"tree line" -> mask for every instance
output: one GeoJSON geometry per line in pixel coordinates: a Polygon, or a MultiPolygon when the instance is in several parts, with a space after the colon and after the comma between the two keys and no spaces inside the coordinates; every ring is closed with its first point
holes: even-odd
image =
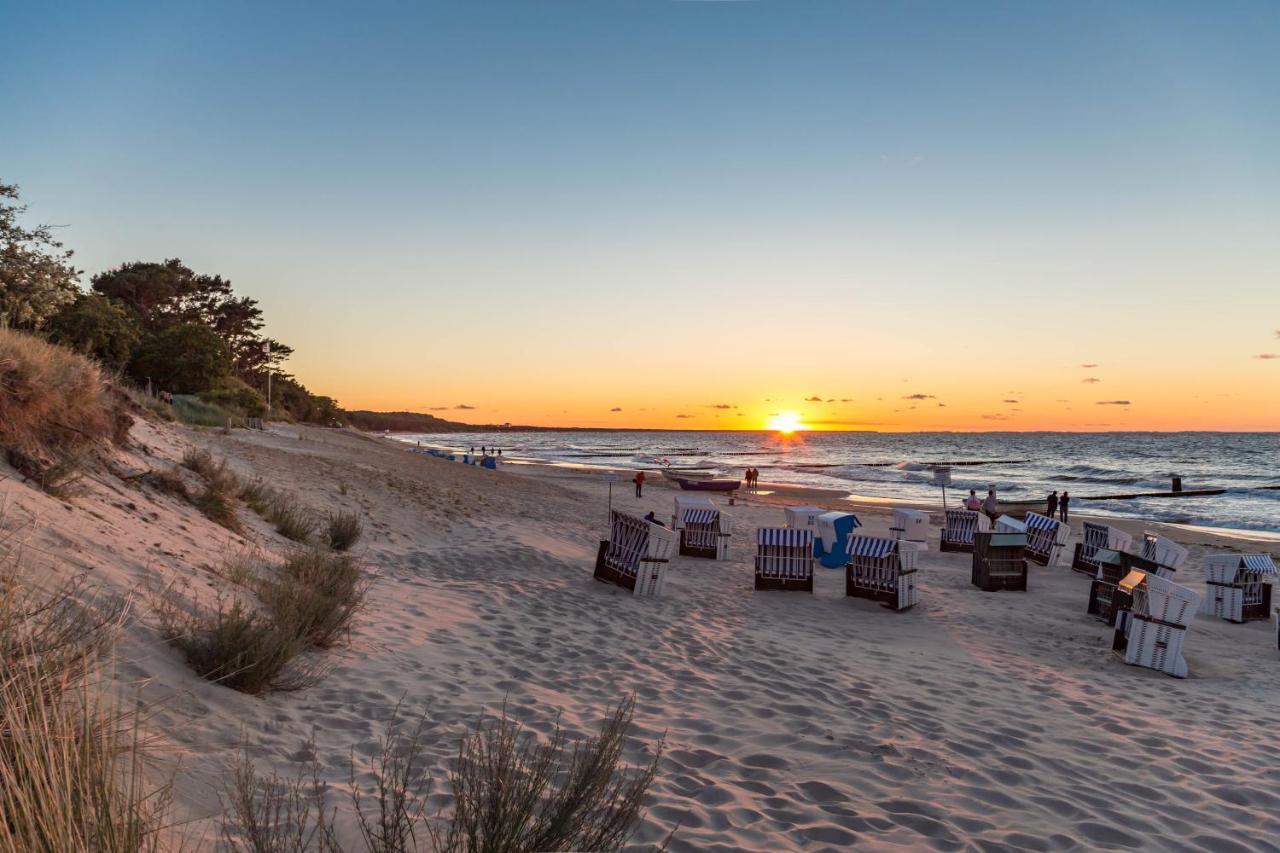
{"type": "Polygon", "coordinates": [[[265,392],[270,374],[273,416],[320,423],[335,423],[341,414],[335,399],[313,394],[281,367],[294,349],[265,335],[263,313],[255,299],[235,295],[230,282],[220,276],[198,273],[176,259],[129,262],[91,276],[89,290],[80,287],[81,272],[72,264],[72,252],[56,239],[50,226],[24,227],[20,221],[25,211],[17,186],[0,182],[0,324],[39,335],[90,357],[144,387],[175,394],[197,394],[205,400],[239,410],[250,416],[268,415],[265,392]]]}

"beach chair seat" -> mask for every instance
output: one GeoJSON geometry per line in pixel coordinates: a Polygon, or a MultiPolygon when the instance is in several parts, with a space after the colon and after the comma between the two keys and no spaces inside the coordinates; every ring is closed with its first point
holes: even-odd
{"type": "Polygon", "coordinates": [[[815,556],[823,567],[834,569],[843,569],[848,563],[848,551],[849,543],[854,531],[862,525],[856,515],[846,512],[832,511],[823,513],[817,518],[817,531],[815,543],[815,556]]]}
{"type": "Polygon", "coordinates": [[[1271,579],[1279,572],[1270,554],[1219,554],[1205,556],[1203,565],[1206,587],[1202,610],[1206,614],[1238,623],[1269,618],[1271,611],[1271,579]]]}
{"type": "Polygon", "coordinates": [[[1113,650],[1122,656],[1126,664],[1152,668],[1176,677],[1187,677],[1188,669],[1183,653],[1186,631],[1199,606],[1199,596],[1188,588],[1156,575],[1133,570],[1120,581],[1118,589],[1130,598],[1128,611],[1119,612],[1113,642],[1113,650]]]}
{"type": "Polygon", "coordinates": [[[1027,535],[1027,559],[1044,566],[1056,564],[1070,534],[1070,526],[1059,521],[1033,512],[1027,512],[1024,522],[1027,535]]]}
{"type": "Polygon", "coordinates": [[[1097,567],[1091,583],[1086,612],[1109,625],[1115,625],[1117,611],[1127,610],[1129,602],[1127,594],[1119,588],[1120,582],[1133,570],[1146,571],[1139,566],[1133,565],[1133,555],[1108,549],[1097,549],[1093,552],[1092,561],[1097,567]]]}
{"type": "Polygon", "coordinates": [[[918,550],[927,550],[927,540],[930,518],[928,513],[920,510],[910,509],[894,509],[892,516],[892,525],[889,530],[893,538],[914,543],[918,546],[918,550]]]}
{"type": "Polygon", "coordinates": [[[1072,569],[1092,576],[1097,576],[1098,565],[1093,556],[1099,551],[1121,552],[1127,551],[1132,543],[1133,536],[1118,528],[1108,525],[1087,521],[1083,523],[1082,540],[1076,544],[1072,561],[1072,569]]]}
{"type": "Polygon", "coordinates": [[[597,580],[615,584],[639,595],[657,596],[662,593],[665,583],[667,565],[675,543],[675,533],[659,524],[615,510],[611,513],[610,538],[600,542],[594,574],[597,580]]]}
{"type": "Polygon", "coordinates": [[[991,531],[991,519],[981,512],[962,509],[947,509],[944,515],[944,526],[941,533],[940,550],[944,552],[972,552],[974,548],[975,533],[991,531]]]}
{"type": "Polygon", "coordinates": [[[918,601],[916,558],[918,549],[911,543],[888,538],[855,536],[850,538],[848,546],[846,572],[846,596],[872,599],[891,609],[901,611],[914,606],[918,601]]]}
{"type": "Polygon", "coordinates": [[[1022,591],[1027,590],[1028,567],[1025,557],[1026,535],[1022,533],[979,531],[974,534],[971,584],[985,591],[1009,590],[1022,591]]]}
{"type": "Polygon", "coordinates": [[[796,528],[758,528],[757,533],[757,552],[755,558],[755,571],[754,586],[755,590],[795,590],[813,592],[814,555],[813,548],[814,537],[811,530],[796,528]]]}

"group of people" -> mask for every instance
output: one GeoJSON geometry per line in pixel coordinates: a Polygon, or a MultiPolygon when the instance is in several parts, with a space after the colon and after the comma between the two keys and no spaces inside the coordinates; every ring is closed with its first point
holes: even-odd
{"type": "Polygon", "coordinates": [[[758,478],[759,474],[758,469],[752,468],[747,468],[745,474],[745,482],[748,488],[753,489],[758,486],[758,478]]]}
{"type": "MultiPolygon", "coordinates": [[[[979,499],[972,488],[964,502],[964,506],[967,510],[984,512],[993,522],[1000,516],[995,488],[991,487],[985,499],[979,499]]],[[[1059,517],[1062,522],[1068,522],[1070,495],[1065,490],[1059,498],[1058,491],[1054,491],[1047,497],[1047,511],[1046,515],[1050,518],[1059,517]]]]}
{"type": "Polygon", "coordinates": [[[1060,520],[1064,523],[1068,521],[1069,506],[1070,500],[1069,492],[1064,490],[1060,498],[1056,489],[1047,498],[1047,511],[1046,515],[1050,518],[1054,518],[1056,513],[1060,515],[1060,520]]]}
{"type": "MultiPolygon", "coordinates": [[[[484,456],[490,455],[497,456],[502,456],[502,450],[495,447],[487,448],[483,445],[481,448],[481,455],[484,456]]],[[[474,455],[476,451],[475,446],[470,446],[470,454],[474,455]]]]}

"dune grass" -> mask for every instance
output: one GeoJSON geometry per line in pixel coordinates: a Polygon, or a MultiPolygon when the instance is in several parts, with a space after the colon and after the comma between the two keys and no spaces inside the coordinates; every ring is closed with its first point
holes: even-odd
{"type": "Polygon", "coordinates": [[[189,666],[201,677],[247,694],[256,695],[271,691],[291,691],[314,685],[323,675],[323,669],[299,662],[297,658],[308,646],[300,625],[291,621],[282,621],[276,613],[260,611],[241,601],[219,597],[212,608],[204,608],[189,602],[171,589],[155,596],[152,605],[158,621],[162,638],[181,652],[189,666]]]}
{"type": "Polygon", "coordinates": [[[239,532],[242,528],[239,519],[237,497],[241,491],[241,482],[224,460],[216,461],[208,451],[191,447],[184,454],[181,464],[199,475],[204,482],[203,488],[189,498],[192,504],[211,520],[234,532],[239,532]]]}
{"type": "Polygon", "coordinates": [[[71,489],[93,458],[98,447],[119,437],[127,433],[128,415],[120,411],[120,404],[109,392],[108,384],[97,364],[66,349],[52,345],[36,337],[0,327],[0,446],[12,466],[48,492],[63,495],[71,489]]]}
{"type": "Polygon", "coordinates": [[[179,421],[187,425],[208,427],[243,427],[245,422],[244,417],[221,406],[201,399],[193,395],[174,395],[170,408],[174,417],[179,421]]]}
{"type": "Polygon", "coordinates": [[[245,756],[227,781],[223,838],[232,849],[264,853],[269,850],[340,850],[335,831],[339,818],[353,818],[364,850],[374,853],[507,851],[519,853],[547,850],[616,851],[626,844],[643,815],[643,800],[654,779],[664,746],[660,741],[650,749],[651,758],[639,766],[627,765],[621,757],[634,714],[634,697],[629,697],[610,710],[597,736],[570,745],[559,724],[544,743],[503,713],[497,718],[482,717],[462,739],[449,779],[454,798],[453,811],[434,820],[427,815],[427,798],[431,788],[431,766],[424,758],[424,720],[406,726],[398,707],[388,723],[369,771],[373,782],[362,782],[353,758],[345,804],[326,809],[326,788],[319,780],[314,740],[307,748],[313,760],[293,778],[259,776],[245,756]]]}
{"type": "Polygon", "coordinates": [[[273,487],[260,480],[240,484],[239,495],[244,503],[273,525],[280,534],[295,542],[306,542],[317,532],[320,522],[316,513],[302,504],[294,494],[273,487]]]}
{"type": "Polygon", "coordinates": [[[190,490],[176,467],[149,470],[141,476],[140,480],[146,485],[160,492],[186,500],[190,498],[190,490]]]}
{"type": "Polygon", "coordinates": [[[78,579],[41,594],[27,589],[20,579],[20,565],[12,551],[0,544],[0,740],[0,851],[58,850],[118,853],[162,850],[161,828],[167,824],[168,786],[151,786],[143,773],[138,718],[125,713],[98,693],[95,677],[127,610],[120,600],[89,596],[78,579]]]}
{"type": "Polygon", "coordinates": [[[259,594],[265,609],[283,624],[295,625],[301,636],[310,644],[323,649],[332,648],[346,635],[355,616],[363,606],[369,583],[354,559],[348,555],[329,553],[316,548],[300,548],[288,555],[275,577],[264,581],[260,587],[259,594]]]}
{"type": "Polygon", "coordinates": [[[326,528],[327,540],[330,548],[336,551],[347,551],[359,540],[363,531],[362,521],[358,513],[350,511],[339,511],[328,515],[326,528]]]}

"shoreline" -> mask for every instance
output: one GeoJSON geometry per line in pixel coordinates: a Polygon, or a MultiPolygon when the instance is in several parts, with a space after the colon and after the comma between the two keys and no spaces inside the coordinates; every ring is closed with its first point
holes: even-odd
{"type": "MultiPolygon", "coordinates": [[[[850,507],[868,512],[890,512],[896,508],[941,512],[944,508],[941,501],[923,501],[914,499],[861,495],[849,490],[799,484],[762,481],[757,491],[739,490],[736,500],[740,503],[749,499],[753,502],[781,506],[809,503],[828,509],[845,509],[850,507]]],[[[1071,523],[1078,519],[1111,524],[1131,532],[1136,528],[1170,531],[1180,531],[1183,535],[1204,536],[1227,541],[1273,544],[1280,543],[1280,532],[1182,523],[1143,518],[1139,516],[1096,514],[1081,509],[1070,514],[1071,523]]],[[[500,465],[534,469],[547,469],[603,478],[625,476],[624,484],[637,471],[646,471],[646,488],[659,487],[677,489],[676,485],[665,478],[649,478],[650,469],[526,458],[501,458],[500,465]]],[[[415,447],[396,435],[416,435],[416,433],[369,434],[412,452],[415,447]]],[[[948,501],[948,508],[960,507],[961,497],[953,505],[948,501]]],[[[1018,501],[1019,508],[1029,502],[1018,501]]]]}

